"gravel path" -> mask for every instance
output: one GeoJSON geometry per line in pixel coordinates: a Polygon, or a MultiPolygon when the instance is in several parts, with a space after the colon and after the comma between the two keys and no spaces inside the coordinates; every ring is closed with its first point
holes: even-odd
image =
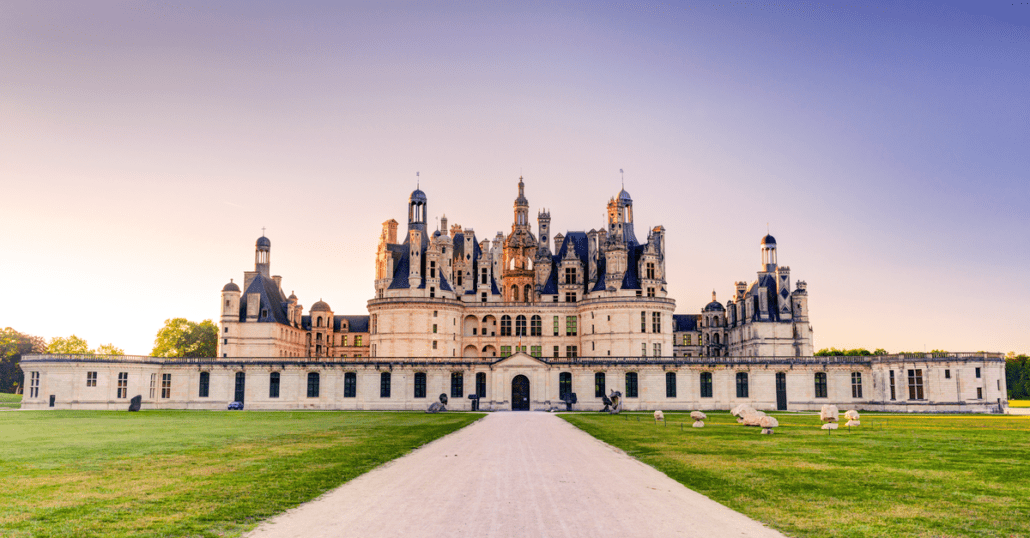
{"type": "Polygon", "coordinates": [[[476,423],[357,478],[317,499],[265,522],[247,536],[254,538],[291,537],[549,537],[780,537],[784,536],[679,484],[658,471],[589,436],[553,414],[537,412],[495,412],[476,423]]]}

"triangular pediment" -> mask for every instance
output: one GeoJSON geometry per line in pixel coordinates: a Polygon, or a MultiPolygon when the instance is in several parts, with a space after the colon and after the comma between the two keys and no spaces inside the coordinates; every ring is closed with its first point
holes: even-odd
{"type": "Polygon", "coordinates": [[[518,352],[510,356],[499,360],[494,363],[494,366],[511,367],[544,367],[548,366],[547,363],[537,358],[535,358],[523,352],[518,352]]]}

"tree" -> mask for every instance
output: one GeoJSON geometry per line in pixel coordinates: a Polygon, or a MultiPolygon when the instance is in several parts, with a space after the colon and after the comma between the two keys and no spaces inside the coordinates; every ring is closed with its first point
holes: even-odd
{"type": "Polygon", "coordinates": [[[40,337],[23,334],[11,328],[0,329],[0,392],[11,393],[17,392],[19,387],[23,386],[24,375],[20,367],[21,356],[25,354],[45,352],[47,347],[46,341],[40,337]]]}
{"type": "Polygon", "coordinates": [[[47,353],[56,354],[89,354],[90,350],[85,340],[73,334],[68,337],[54,337],[47,346],[47,353]]]}
{"type": "Polygon", "coordinates": [[[99,355],[123,355],[126,353],[122,349],[117,347],[112,344],[102,344],[95,349],[92,353],[99,355]]]}
{"type": "Polygon", "coordinates": [[[1030,398],[1030,361],[1027,355],[1017,355],[1011,352],[1007,355],[1006,362],[1006,382],[1008,389],[1008,398],[1017,400],[1030,398]]]}
{"type": "Polygon", "coordinates": [[[214,357],[217,351],[218,327],[210,320],[205,320],[199,323],[189,321],[184,318],[173,318],[165,321],[164,326],[157,333],[152,355],[156,357],[214,357]]]}
{"type": "Polygon", "coordinates": [[[873,355],[878,356],[882,356],[889,355],[888,351],[882,348],[878,348],[873,351],[873,355]]]}

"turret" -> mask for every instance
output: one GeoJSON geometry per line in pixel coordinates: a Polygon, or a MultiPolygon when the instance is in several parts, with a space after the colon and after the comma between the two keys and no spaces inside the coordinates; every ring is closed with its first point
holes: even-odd
{"type": "Polygon", "coordinates": [[[267,278],[270,278],[270,240],[263,235],[256,241],[255,254],[255,272],[267,278]]]}
{"type": "Polygon", "coordinates": [[[766,235],[761,241],[762,261],[763,271],[768,272],[774,272],[777,264],[776,247],[776,240],[770,235],[766,235]]]}
{"type": "Polygon", "coordinates": [[[549,211],[543,210],[538,213],[538,235],[540,250],[549,251],[549,236],[550,216],[549,211]]]}
{"type": "Polygon", "coordinates": [[[222,288],[222,301],[221,320],[223,323],[228,322],[239,322],[239,304],[241,295],[241,291],[238,285],[231,280],[222,288]]]}
{"type": "Polygon", "coordinates": [[[411,195],[409,199],[408,230],[419,230],[425,233],[426,229],[427,198],[424,192],[417,188],[411,195]]]}

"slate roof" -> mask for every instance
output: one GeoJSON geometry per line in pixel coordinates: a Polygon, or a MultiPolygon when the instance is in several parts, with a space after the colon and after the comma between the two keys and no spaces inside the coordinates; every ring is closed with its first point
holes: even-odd
{"type": "Polygon", "coordinates": [[[690,332],[698,330],[700,315],[683,315],[673,314],[674,332],[690,332]]]}
{"type": "Polygon", "coordinates": [[[289,326],[286,309],[286,299],[274,280],[257,273],[242,296],[240,303],[240,321],[246,321],[247,305],[247,298],[249,294],[258,293],[260,298],[260,304],[258,322],[275,322],[289,326]],[[261,315],[264,310],[265,316],[261,315]]]}

